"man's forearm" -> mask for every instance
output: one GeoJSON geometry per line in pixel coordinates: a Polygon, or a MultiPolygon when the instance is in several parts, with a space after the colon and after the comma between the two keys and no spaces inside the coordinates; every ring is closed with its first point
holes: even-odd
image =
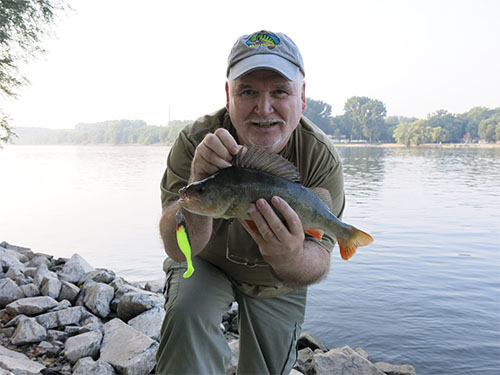
{"type": "Polygon", "coordinates": [[[274,265],[272,267],[276,276],[285,283],[292,286],[307,286],[322,280],[328,272],[330,267],[330,253],[313,241],[305,240],[304,243],[304,248],[301,256],[295,258],[286,263],[274,265]]]}
{"type": "MultiPolygon", "coordinates": [[[[177,262],[181,262],[185,261],[185,257],[177,245],[176,232],[176,225],[175,214],[180,207],[177,202],[164,209],[160,222],[160,232],[163,242],[165,251],[170,258],[177,262]]],[[[189,235],[191,248],[192,256],[199,254],[205,247],[209,240],[212,232],[212,218],[198,215],[192,214],[183,210],[186,221],[187,230],[189,235]]]]}

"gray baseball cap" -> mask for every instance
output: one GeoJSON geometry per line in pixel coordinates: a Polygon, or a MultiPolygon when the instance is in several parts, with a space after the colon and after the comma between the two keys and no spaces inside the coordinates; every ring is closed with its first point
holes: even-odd
{"type": "Polygon", "coordinates": [[[275,33],[263,30],[249,35],[242,35],[234,45],[228,58],[227,77],[232,80],[236,79],[256,69],[272,69],[291,81],[295,80],[299,71],[305,76],[303,61],[299,49],[289,37],[282,33],[275,33]]]}

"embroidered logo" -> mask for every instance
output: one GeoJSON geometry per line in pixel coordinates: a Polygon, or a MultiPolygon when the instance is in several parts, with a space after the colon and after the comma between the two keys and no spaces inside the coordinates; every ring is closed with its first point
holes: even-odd
{"type": "Polygon", "coordinates": [[[266,48],[273,49],[280,43],[280,39],[276,36],[266,33],[255,33],[248,39],[247,39],[246,43],[248,47],[255,47],[266,46],[268,47],[266,48]]]}

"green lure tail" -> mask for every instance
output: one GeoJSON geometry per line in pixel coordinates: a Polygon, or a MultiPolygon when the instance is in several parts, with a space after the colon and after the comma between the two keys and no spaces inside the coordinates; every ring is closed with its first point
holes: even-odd
{"type": "Polygon", "coordinates": [[[187,262],[187,271],[183,274],[183,278],[189,278],[193,274],[194,270],[191,257],[191,249],[185,218],[181,210],[176,211],[176,220],[177,224],[176,229],[176,236],[178,245],[185,257],[187,262]]]}

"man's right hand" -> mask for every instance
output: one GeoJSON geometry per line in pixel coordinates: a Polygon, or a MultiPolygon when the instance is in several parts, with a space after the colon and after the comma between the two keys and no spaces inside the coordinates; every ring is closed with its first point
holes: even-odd
{"type": "Polygon", "coordinates": [[[210,133],[206,135],[201,143],[197,146],[192,162],[189,183],[201,180],[212,175],[221,169],[230,167],[233,155],[236,155],[242,146],[238,144],[229,131],[223,128],[219,128],[214,133],[210,133]]]}

